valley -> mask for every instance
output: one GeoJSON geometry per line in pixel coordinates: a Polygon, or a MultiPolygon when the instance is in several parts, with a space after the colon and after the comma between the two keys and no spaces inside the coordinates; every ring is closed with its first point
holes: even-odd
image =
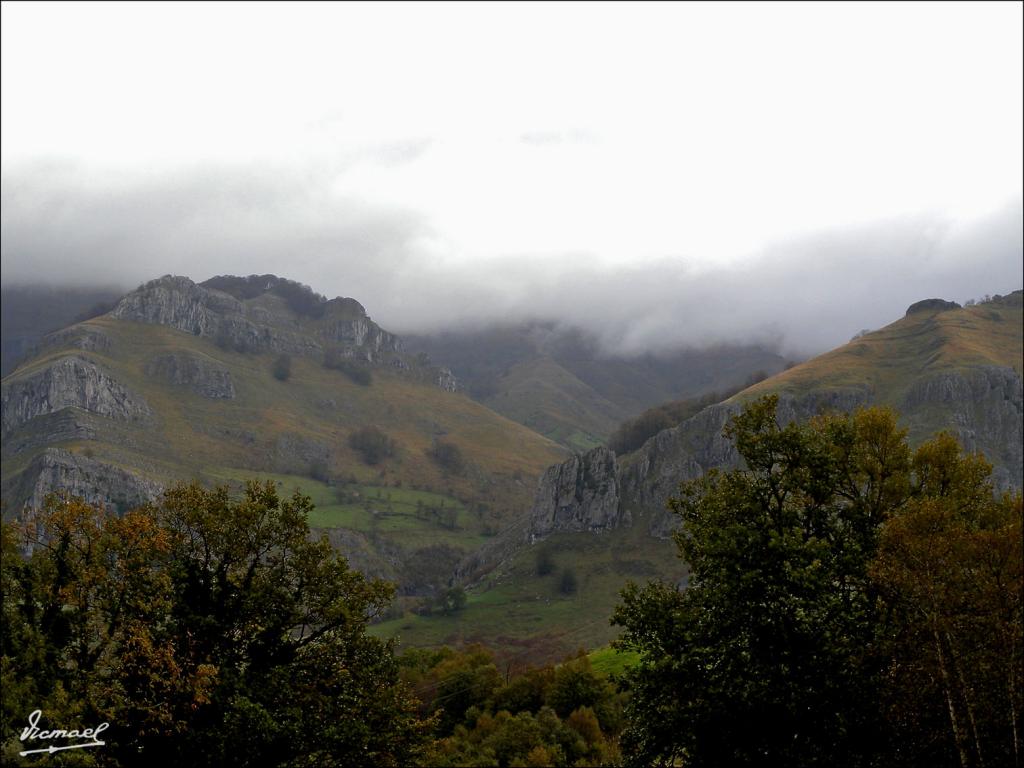
{"type": "Polygon", "coordinates": [[[3,383],[3,493],[7,517],[58,489],[126,511],[181,479],[241,489],[247,480],[272,481],[283,495],[301,491],[315,504],[308,521],[362,573],[398,584],[398,598],[373,633],[411,647],[484,643],[502,658],[533,662],[557,660],[580,647],[598,649],[617,635],[607,620],[628,580],[684,583],[686,574],[669,538],[676,524],[663,506],[680,482],[737,462],[720,429],[743,404],[763,394],[779,394],[785,418],[805,420],[824,408],[848,410],[867,404],[893,405],[916,442],[944,428],[994,461],[996,482],[1012,488],[1021,474],[1021,292],[968,307],[923,301],[895,323],[798,365],[752,347],[683,352],[672,358],[629,360],[602,357],[587,339],[548,326],[532,326],[404,341],[378,328],[353,299],[327,299],[286,280],[267,275],[194,283],[184,278],[162,278],[124,296],[112,311],[50,334],[3,383]],[[618,424],[653,404],[675,419],[636,448],[618,456],[601,445],[618,424]],[[664,401],[735,386],[757,364],[777,372],[718,403],[711,397],[669,407],[664,401]],[[276,368],[287,356],[287,376],[276,368]]]}

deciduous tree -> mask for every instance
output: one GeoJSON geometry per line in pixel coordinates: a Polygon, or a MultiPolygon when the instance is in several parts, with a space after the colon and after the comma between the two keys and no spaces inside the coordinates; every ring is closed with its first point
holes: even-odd
{"type": "Polygon", "coordinates": [[[158,505],[115,517],[76,500],[51,497],[21,541],[34,547],[29,559],[8,556],[15,540],[5,525],[3,671],[5,683],[3,701],[4,740],[13,738],[11,728],[38,707],[57,723],[110,721],[106,747],[94,757],[109,764],[190,765],[392,765],[408,763],[425,734],[413,701],[399,679],[390,644],[366,635],[367,622],[386,608],[394,591],[389,584],[364,580],[322,539],[312,541],[306,520],[312,504],[307,496],[279,499],[273,484],[250,483],[241,499],[224,488],[208,490],[196,485],[172,487],[158,505]]]}

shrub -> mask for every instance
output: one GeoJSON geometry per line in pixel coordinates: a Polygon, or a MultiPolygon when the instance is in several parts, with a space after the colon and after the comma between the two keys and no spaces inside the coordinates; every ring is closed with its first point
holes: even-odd
{"type": "Polygon", "coordinates": [[[539,576],[545,576],[551,574],[555,569],[555,564],[552,556],[549,550],[544,549],[538,551],[536,558],[536,574],[539,576]]]}
{"type": "Polygon", "coordinates": [[[578,588],[577,578],[573,570],[566,567],[562,572],[559,582],[559,589],[562,594],[570,595],[576,593],[578,588]]]}
{"type": "Polygon", "coordinates": [[[291,372],[291,359],[289,355],[285,354],[280,354],[274,361],[272,368],[272,373],[275,378],[280,381],[286,381],[290,378],[291,372]]]}
{"type": "Polygon", "coordinates": [[[369,465],[375,465],[394,455],[396,448],[394,441],[378,428],[372,425],[368,425],[357,430],[349,436],[349,446],[360,453],[365,463],[369,465]]]}
{"type": "Polygon", "coordinates": [[[441,441],[437,441],[427,452],[428,456],[444,469],[448,471],[456,474],[460,472],[464,469],[464,458],[461,450],[458,446],[451,443],[441,441]]]}
{"type": "Polygon", "coordinates": [[[372,375],[367,365],[345,357],[340,349],[334,347],[325,349],[323,363],[325,368],[340,371],[356,384],[363,386],[369,386],[372,381],[372,375]]]}
{"type": "Polygon", "coordinates": [[[325,483],[330,480],[330,473],[328,463],[326,459],[317,458],[311,461],[309,467],[309,476],[313,479],[325,483]]]}

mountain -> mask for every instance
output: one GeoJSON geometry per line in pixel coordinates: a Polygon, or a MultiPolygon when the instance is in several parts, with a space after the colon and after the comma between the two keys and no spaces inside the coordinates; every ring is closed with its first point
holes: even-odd
{"type": "Polygon", "coordinates": [[[850,411],[857,407],[877,404],[895,407],[914,444],[943,429],[952,432],[969,451],[980,451],[994,464],[994,479],[999,488],[1022,487],[1024,414],[1021,373],[1024,339],[1021,290],[968,308],[934,298],[913,304],[903,318],[877,331],[860,335],[844,346],[771,377],[697,413],[677,427],[660,432],[622,460],[602,447],[548,469],[541,481],[533,511],[532,536],[542,536],[553,530],[607,530],[643,520],[652,534],[665,537],[673,525],[663,506],[681,481],[696,478],[710,469],[735,466],[738,458],[733,446],[721,434],[724,424],[750,399],[773,392],[780,397],[779,416],[785,421],[806,419],[824,409],[850,411]]]}
{"type": "Polygon", "coordinates": [[[468,394],[483,404],[573,450],[583,451],[605,442],[619,423],[661,402],[728,389],[747,381],[754,372],[774,373],[783,369],[786,361],[775,351],[752,345],[724,345],[701,349],[686,349],[664,354],[611,355],[603,351],[595,338],[578,329],[560,327],[550,323],[534,322],[526,324],[405,337],[409,350],[426,352],[430,358],[451,369],[464,385],[468,394]]]}
{"type": "Polygon", "coordinates": [[[9,514],[58,487],[123,508],[155,496],[167,483],[180,479],[235,483],[255,475],[310,494],[317,506],[311,520],[360,570],[401,584],[393,619],[374,626],[374,634],[401,637],[406,646],[481,641],[522,660],[556,659],[580,646],[600,646],[616,634],[606,621],[626,579],[685,582],[686,572],[667,536],[674,524],[663,505],[680,481],[737,462],[736,453],[720,434],[726,421],[754,396],[778,393],[782,419],[805,419],[826,407],[847,410],[873,402],[893,405],[916,442],[945,427],[993,461],[1002,487],[1022,485],[1022,292],[964,308],[938,299],[917,303],[900,320],[704,408],[623,456],[600,445],[567,458],[565,449],[485,404],[551,431],[565,443],[589,445],[618,418],[658,402],[656,393],[722,389],[748,378],[755,364],[783,361],[762,349],[720,350],[632,360],[603,358],[584,336],[541,325],[443,337],[449,349],[415,339],[411,344],[379,327],[354,299],[325,299],[295,282],[266,276],[216,278],[201,285],[180,277],[164,277],[123,296],[110,312],[50,334],[2,384],[2,495],[9,514]],[[407,612],[423,598],[454,584],[468,585],[466,609],[445,615],[407,612]],[[433,363],[462,362],[455,376],[433,363]]]}
{"type": "Polygon", "coordinates": [[[253,475],[276,480],[287,492],[298,486],[317,500],[315,525],[326,530],[359,568],[397,580],[411,590],[446,581],[454,564],[530,508],[536,476],[565,453],[561,447],[459,393],[450,372],[404,350],[401,339],[376,325],[355,299],[327,299],[298,284],[266,275],[247,278],[221,277],[200,285],[184,277],[163,276],[122,297],[109,312],[45,336],[35,355],[2,380],[2,495],[8,514],[40,501],[47,491],[60,489],[123,509],[155,497],[169,482],[185,479],[236,483],[253,475]]]}
{"type": "Polygon", "coordinates": [[[74,323],[109,311],[125,291],[111,287],[56,287],[27,285],[23,286],[4,286],[0,292],[0,377],[12,372],[19,361],[31,352],[44,335],[74,323]]]}
{"type": "Polygon", "coordinates": [[[380,635],[400,635],[404,643],[414,645],[481,640],[511,656],[556,659],[578,647],[598,647],[618,634],[607,621],[627,580],[685,583],[686,573],[669,536],[676,522],[663,505],[682,481],[698,477],[709,469],[735,467],[739,456],[722,434],[723,426],[749,399],[777,392],[781,420],[806,419],[824,409],[850,410],[860,405],[885,404],[896,407],[913,443],[944,429],[951,430],[969,450],[980,450],[995,464],[995,479],[1003,487],[1021,487],[1024,402],[1021,383],[1024,328],[1020,290],[1010,295],[965,308],[934,299],[912,305],[903,319],[747,388],[723,402],[710,405],[676,427],[659,432],[636,451],[621,457],[602,445],[549,467],[541,478],[529,520],[489,542],[460,563],[458,577],[475,585],[463,614],[447,617],[402,617],[375,628],[380,635]],[[559,589],[559,573],[570,569],[580,586],[570,595],[559,589]],[[546,575],[538,566],[543,558],[554,562],[546,575]]]}

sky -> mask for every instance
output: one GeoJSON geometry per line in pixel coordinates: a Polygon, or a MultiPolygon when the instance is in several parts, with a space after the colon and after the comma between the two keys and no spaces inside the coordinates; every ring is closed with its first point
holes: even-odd
{"type": "Polygon", "coordinates": [[[406,334],[541,319],[583,326],[620,354],[753,339],[807,355],[836,346],[858,331],[892,322],[915,300],[935,296],[962,301],[1022,287],[1023,52],[1021,3],[454,3],[154,3],[3,3],[1,10],[2,283],[135,284],[168,273],[193,277],[271,272],[308,284],[320,293],[355,297],[387,329],[406,334]]]}

